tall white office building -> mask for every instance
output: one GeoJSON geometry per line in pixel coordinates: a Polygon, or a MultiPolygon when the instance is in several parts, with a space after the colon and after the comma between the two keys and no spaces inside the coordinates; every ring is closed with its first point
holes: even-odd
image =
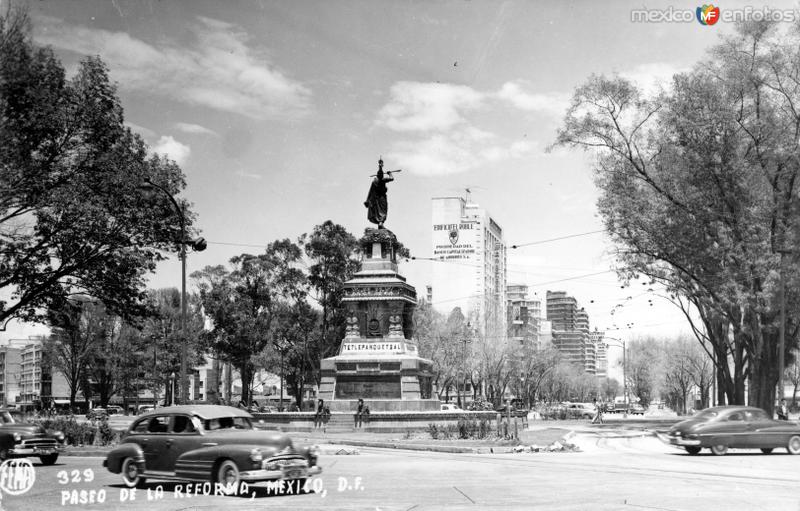
{"type": "Polygon", "coordinates": [[[504,342],[507,334],[506,273],[506,248],[502,228],[485,210],[461,197],[438,197],[432,199],[432,253],[435,260],[432,264],[432,304],[438,310],[447,314],[455,307],[460,307],[475,332],[495,342],[504,342]]]}

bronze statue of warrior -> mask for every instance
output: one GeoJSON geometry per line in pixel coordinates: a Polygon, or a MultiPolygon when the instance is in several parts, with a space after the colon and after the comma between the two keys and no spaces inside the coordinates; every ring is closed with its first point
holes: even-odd
{"type": "Polygon", "coordinates": [[[367,217],[370,222],[378,225],[379,230],[383,228],[383,225],[387,218],[388,211],[387,190],[386,183],[395,180],[392,176],[392,172],[400,172],[400,170],[383,172],[383,160],[379,159],[379,168],[371,184],[367,198],[364,204],[368,211],[367,217]]]}

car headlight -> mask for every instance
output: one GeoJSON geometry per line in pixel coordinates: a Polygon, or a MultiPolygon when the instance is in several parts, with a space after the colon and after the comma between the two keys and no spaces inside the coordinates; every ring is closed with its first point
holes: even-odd
{"type": "Polygon", "coordinates": [[[55,431],[53,434],[56,439],[60,442],[64,442],[65,438],[65,436],[63,432],[59,431],[55,431]]]}
{"type": "Polygon", "coordinates": [[[15,442],[19,442],[22,439],[20,434],[18,433],[14,433],[13,438],[15,442]]]}
{"type": "Polygon", "coordinates": [[[252,449],[250,454],[250,458],[254,463],[263,461],[263,455],[260,451],[259,449],[255,448],[253,449],[252,449]]]}

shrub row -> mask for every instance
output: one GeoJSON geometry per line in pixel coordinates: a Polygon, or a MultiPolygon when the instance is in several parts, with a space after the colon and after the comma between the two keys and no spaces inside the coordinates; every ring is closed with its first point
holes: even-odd
{"type": "Polygon", "coordinates": [[[451,424],[446,425],[431,423],[428,426],[428,431],[432,439],[450,439],[454,438],[465,439],[483,439],[488,437],[492,434],[491,423],[489,420],[483,419],[478,420],[461,417],[455,425],[451,424]]]}
{"type": "Polygon", "coordinates": [[[118,436],[109,425],[107,420],[103,419],[96,425],[84,423],[78,423],[74,417],[67,418],[59,417],[61,418],[36,420],[32,422],[40,424],[46,431],[61,431],[65,436],[65,443],[68,445],[78,446],[85,445],[110,445],[118,442],[118,436]]]}

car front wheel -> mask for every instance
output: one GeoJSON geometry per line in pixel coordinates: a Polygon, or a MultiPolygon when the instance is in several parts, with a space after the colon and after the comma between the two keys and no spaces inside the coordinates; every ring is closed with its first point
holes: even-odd
{"type": "Polygon", "coordinates": [[[44,455],[39,457],[40,460],[43,465],[54,465],[58,458],[58,453],[53,453],[55,454],[44,455]]]}
{"type": "Polygon", "coordinates": [[[794,434],[789,440],[787,446],[787,450],[790,454],[795,455],[800,454],[800,436],[794,434]]]}
{"type": "Polygon", "coordinates": [[[235,463],[232,460],[228,459],[221,462],[216,473],[216,481],[224,486],[224,491],[230,495],[237,491],[241,480],[239,469],[235,463]]]}
{"type": "Polygon", "coordinates": [[[122,477],[125,485],[130,488],[143,488],[146,478],[141,475],[141,471],[138,463],[132,458],[128,457],[123,461],[121,471],[122,477]]]}
{"type": "Polygon", "coordinates": [[[715,455],[721,456],[726,454],[728,449],[728,446],[723,444],[718,444],[720,445],[714,445],[710,448],[712,453],[715,455]]]}
{"type": "Polygon", "coordinates": [[[701,447],[697,446],[685,446],[685,449],[689,455],[696,455],[700,453],[701,449],[701,447]]]}

